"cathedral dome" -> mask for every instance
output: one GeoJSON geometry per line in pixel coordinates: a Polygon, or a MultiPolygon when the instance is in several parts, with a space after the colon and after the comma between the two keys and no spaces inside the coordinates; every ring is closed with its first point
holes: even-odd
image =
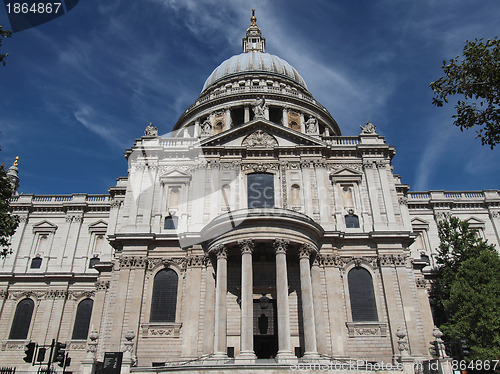
{"type": "Polygon", "coordinates": [[[202,92],[220,80],[243,73],[250,72],[262,72],[280,75],[291,80],[305,88],[307,91],[307,86],[304,80],[297,71],[286,61],[274,55],[268,53],[257,51],[238,54],[226,60],[215,69],[205,82],[202,92]]]}

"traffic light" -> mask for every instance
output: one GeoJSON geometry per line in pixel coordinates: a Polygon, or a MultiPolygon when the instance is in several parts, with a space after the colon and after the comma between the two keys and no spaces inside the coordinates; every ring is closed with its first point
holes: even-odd
{"type": "Polygon", "coordinates": [[[23,359],[24,361],[28,363],[32,363],[33,358],[35,350],[36,344],[32,342],[29,342],[31,343],[26,344],[25,349],[24,347],[25,356],[23,359]]]}
{"type": "Polygon", "coordinates": [[[46,348],[42,348],[44,347],[38,349],[38,352],[36,360],[38,362],[43,362],[45,359],[46,352],[46,348]]]}
{"type": "Polygon", "coordinates": [[[58,362],[58,365],[62,367],[64,366],[65,354],[66,354],[64,349],[66,348],[66,344],[64,343],[57,342],[55,345],[54,355],[53,358],[53,363],[58,362]]]}
{"type": "Polygon", "coordinates": [[[470,354],[469,348],[465,339],[460,339],[459,342],[459,346],[460,358],[463,359],[470,354]]]}
{"type": "Polygon", "coordinates": [[[439,355],[439,350],[438,341],[435,340],[430,342],[431,346],[429,349],[430,354],[434,357],[439,358],[440,354],[439,355]]]}

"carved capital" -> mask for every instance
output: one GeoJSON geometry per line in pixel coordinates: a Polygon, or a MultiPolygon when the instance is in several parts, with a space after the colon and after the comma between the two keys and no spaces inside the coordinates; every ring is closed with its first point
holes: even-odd
{"type": "Polygon", "coordinates": [[[48,299],[64,299],[68,296],[68,292],[65,290],[48,290],[45,295],[45,298],[48,299]]]}
{"type": "Polygon", "coordinates": [[[496,211],[490,211],[490,214],[491,218],[499,218],[500,216],[500,212],[496,211]]]}
{"type": "Polygon", "coordinates": [[[246,240],[239,240],[238,243],[240,246],[242,255],[245,254],[252,254],[253,252],[254,244],[253,240],[249,239],[244,239],[246,240]]]}
{"type": "Polygon", "coordinates": [[[363,169],[373,169],[374,167],[374,162],[372,161],[363,161],[363,169]]]}
{"type": "Polygon", "coordinates": [[[428,281],[425,279],[416,279],[416,284],[417,288],[421,288],[426,289],[428,286],[428,281]]]}
{"type": "Polygon", "coordinates": [[[321,266],[323,264],[323,260],[322,256],[318,253],[315,254],[312,265],[315,266],[321,266]]]}
{"type": "Polygon", "coordinates": [[[187,265],[189,267],[203,267],[205,262],[205,256],[190,256],[189,258],[188,256],[187,265]]]}
{"type": "Polygon", "coordinates": [[[145,257],[128,257],[124,256],[126,257],[121,257],[119,260],[121,269],[122,268],[145,268],[148,264],[148,259],[145,257]]]}
{"type": "Polygon", "coordinates": [[[340,256],[330,255],[324,255],[323,257],[322,255],[323,265],[326,266],[331,267],[335,267],[339,268],[343,266],[344,266],[344,264],[340,256]]]}
{"type": "Polygon", "coordinates": [[[380,266],[406,266],[407,262],[407,256],[403,254],[398,254],[396,255],[382,255],[378,257],[378,262],[380,266]]]}
{"type": "Polygon", "coordinates": [[[110,204],[111,208],[117,208],[121,207],[122,204],[123,206],[123,202],[122,200],[114,199],[113,199],[110,204]]]}
{"type": "Polygon", "coordinates": [[[211,250],[216,254],[217,259],[227,259],[227,250],[225,246],[226,245],[220,244],[216,246],[211,250]]]}
{"type": "Polygon", "coordinates": [[[289,242],[289,240],[283,239],[275,239],[274,243],[273,243],[276,255],[279,254],[286,254],[287,249],[289,242]]]}
{"type": "Polygon", "coordinates": [[[299,248],[299,257],[300,259],[304,258],[308,258],[309,259],[312,254],[316,252],[313,246],[309,244],[305,243],[299,248]]]}
{"type": "Polygon", "coordinates": [[[97,291],[101,291],[109,289],[110,282],[108,281],[98,281],[95,283],[95,287],[97,291]]]}
{"type": "Polygon", "coordinates": [[[399,199],[398,200],[400,205],[408,205],[408,201],[407,197],[399,197],[399,199]]]}

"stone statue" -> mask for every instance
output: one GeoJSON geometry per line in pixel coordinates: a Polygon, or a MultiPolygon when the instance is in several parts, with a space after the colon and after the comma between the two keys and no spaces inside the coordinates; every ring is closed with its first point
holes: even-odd
{"type": "Polygon", "coordinates": [[[158,128],[154,126],[153,125],[151,121],[146,128],[144,132],[145,136],[158,136],[158,128]]]}
{"type": "Polygon", "coordinates": [[[265,98],[261,97],[256,97],[258,98],[254,101],[253,106],[254,118],[264,118],[264,114],[266,106],[265,102],[265,98]]]}
{"type": "Polygon", "coordinates": [[[313,116],[311,116],[307,121],[305,125],[306,125],[306,133],[315,133],[317,130],[317,119],[313,116]]]}
{"type": "Polygon", "coordinates": [[[210,135],[211,129],[211,124],[209,119],[206,119],[201,125],[201,134],[204,135],[210,135]]]}
{"type": "Polygon", "coordinates": [[[360,125],[361,131],[362,129],[362,134],[375,134],[376,126],[374,126],[371,122],[367,121],[366,125],[364,127],[360,125]]]}

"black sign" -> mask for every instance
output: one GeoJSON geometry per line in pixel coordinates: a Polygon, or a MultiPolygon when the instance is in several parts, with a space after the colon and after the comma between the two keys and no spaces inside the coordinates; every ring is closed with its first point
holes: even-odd
{"type": "Polygon", "coordinates": [[[101,373],[106,374],[119,374],[121,370],[122,360],[123,356],[123,352],[105,352],[102,370],[101,373]]]}

